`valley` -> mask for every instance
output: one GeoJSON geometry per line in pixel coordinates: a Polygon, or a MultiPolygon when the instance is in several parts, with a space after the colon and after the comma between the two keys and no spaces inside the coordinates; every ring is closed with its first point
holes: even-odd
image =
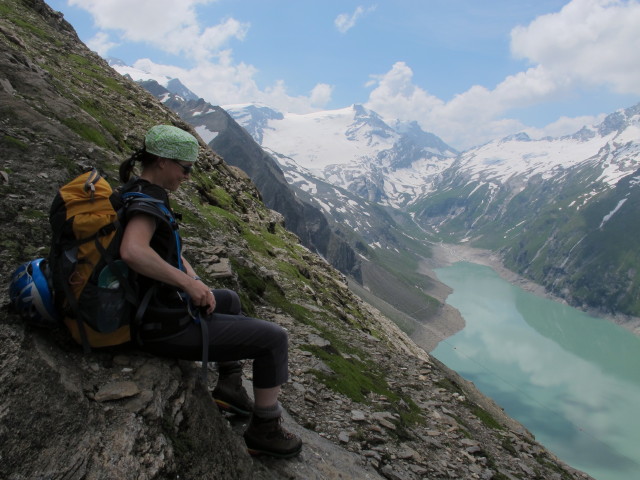
{"type": "MultiPolygon", "coordinates": [[[[430,276],[435,275],[433,269],[451,265],[456,262],[463,261],[490,267],[503,279],[511,284],[536,295],[562,304],[568,304],[565,300],[549,292],[542,286],[506,268],[503,264],[498,255],[490,251],[471,247],[465,245],[437,244],[432,247],[433,258],[426,260],[421,266],[420,272],[430,276]]],[[[601,312],[585,309],[585,313],[606,319],[628,330],[635,335],[640,336],[640,318],[621,314],[613,315],[602,315],[601,312]]]]}
{"type": "MultiPolygon", "coordinates": [[[[433,321],[443,301],[429,276],[415,275],[424,259],[430,259],[433,244],[457,245],[454,251],[488,262],[512,282],[599,316],[606,317],[637,332],[640,313],[640,242],[634,220],[640,207],[640,104],[611,114],[600,125],[586,126],[571,136],[533,140],[525,134],[514,135],[459,153],[432,134],[421,130],[416,124],[394,123],[358,105],[336,111],[318,112],[312,115],[289,115],[255,104],[215,107],[202,100],[187,100],[181,83],[177,94],[144,75],[144,86],[193,125],[228,162],[241,168],[257,183],[267,205],[283,214],[288,228],[298,235],[304,245],[324,256],[330,263],[374,295],[397,308],[388,296],[390,279],[424,307],[407,300],[400,309],[405,315],[420,310],[418,322],[433,321]]],[[[398,316],[399,324],[410,332],[412,321],[398,316]]],[[[121,71],[136,75],[131,67],[121,71]]]]}

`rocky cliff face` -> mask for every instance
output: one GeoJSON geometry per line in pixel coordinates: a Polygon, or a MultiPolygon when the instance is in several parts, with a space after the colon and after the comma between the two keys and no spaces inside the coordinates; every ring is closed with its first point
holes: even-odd
{"type": "MultiPolygon", "coordinates": [[[[282,216],[266,208],[249,178],[203,144],[191,183],[172,199],[181,214],[187,255],[208,284],[239,290],[247,313],[284,325],[290,334],[291,382],[284,386],[283,404],[290,414],[285,422],[306,441],[300,457],[287,461],[251,459],[241,440],[242,421],[219,414],[206,390],[216,381],[211,369],[209,386],[196,381],[197,367],[193,363],[153,358],[127,347],[83,354],[64,331],[39,331],[27,326],[7,308],[7,290],[0,292],[0,479],[268,479],[380,478],[399,479],[440,478],[498,479],[513,478],[566,479],[589,478],[565,466],[533,440],[532,436],[473,388],[419,349],[394,324],[353,295],[339,272],[298,243],[298,239],[283,228],[282,216]]],[[[0,278],[6,279],[21,262],[46,255],[49,241],[48,208],[57,188],[85,168],[96,165],[115,184],[117,164],[140,144],[145,131],[157,122],[189,127],[148,93],[109,68],[107,64],[80,43],[72,28],[41,0],[0,0],[0,278]]]]}

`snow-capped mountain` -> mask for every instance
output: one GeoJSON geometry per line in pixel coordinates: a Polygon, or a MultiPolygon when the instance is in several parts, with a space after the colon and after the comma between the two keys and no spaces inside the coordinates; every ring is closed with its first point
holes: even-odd
{"type": "Polygon", "coordinates": [[[282,214],[288,229],[298,235],[302,244],[322,255],[339,270],[355,279],[360,279],[360,263],[352,247],[333,230],[328,220],[318,205],[313,205],[304,198],[299,198],[288,184],[276,161],[264,151],[240,125],[232,119],[226,111],[203,100],[185,100],[184,96],[170,92],[154,80],[141,80],[139,83],[192,126],[204,141],[214,150],[224,158],[227,164],[240,168],[250,177],[258,188],[266,205],[282,214]]]}
{"type": "Polygon", "coordinates": [[[277,112],[266,107],[257,107],[253,105],[223,106],[262,146],[275,155],[293,182],[301,176],[311,175],[331,184],[383,205],[399,207],[409,204],[416,196],[429,192],[438,173],[448,167],[458,153],[433,134],[422,131],[416,123],[398,123],[393,127],[384,122],[376,113],[359,105],[353,105],[347,108],[301,115],[277,112]]]}
{"type": "MultiPolygon", "coordinates": [[[[390,123],[358,104],[338,110],[302,115],[279,112],[261,105],[237,105],[224,107],[262,149],[253,156],[250,175],[267,189],[270,184],[258,169],[275,159],[297,197],[323,211],[334,233],[362,257],[371,260],[362,275],[362,284],[370,287],[369,278],[388,279],[390,274],[415,283],[415,276],[398,268],[401,264],[412,265],[417,257],[428,255],[427,241],[463,242],[500,252],[508,268],[538,282],[576,306],[640,316],[640,245],[640,228],[636,219],[640,206],[640,104],[611,114],[599,125],[587,126],[570,136],[535,140],[521,133],[458,153],[433,134],[422,131],[416,123],[390,123]],[[385,270],[370,274],[370,264],[385,270]]],[[[247,138],[219,136],[223,123],[232,121],[219,115],[211,121],[210,105],[191,101],[188,112],[180,113],[203,135],[210,136],[213,149],[224,149],[228,158],[247,151],[247,138]]],[[[376,292],[384,297],[384,281],[376,292]]],[[[326,252],[337,250],[325,242],[326,252]]],[[[338,255],[341,260],[354,257],[338,255]]]]}
{"type": "MultiPolygon", "coordinates": [[[[580,164],[590,159],[596,158],[602,150],[615,151],[622,145],[637,142],[640,137],[640,129],[633,110],[617,112],[608,118],[602,125],[586,127],[573,135],[556,138],[547,138],[539,140],[533,140],[523,133],[490,142],[482,146],[468,150],[459,157],[454,168],[464,171],[474,180],[490,181],[501,184],[516,178],[526,180],[537,174],[544,179],[550,178],[559,172],[580,164]],[[625,117],[626,121],[614,129],[608,127],[606,123],[611,123],[611,118],[625,117]]],[[[617,162],[612,157],[603,171],[601,180],[608,185],[613,185],[623,176],[628,174],[633,162],[617,162]]]]}
{"type": "MultiPolygon", "coordinates": [[[[558,138],[547,138],[534,141],[524,134],[515,135],[474,148],[460,154],[441,175],[437,186],[438,196],[423,195],[412,204],[411,208],[422,225],[436,226],[443,220],[445,225],[463,218],[467,228],[453,227],[457,235],[467,237],[478,236],[478,227],[494,219],[493,205],[500,203],[500,212],[508,208],[511,200],[532,186],[541,184],[550,190],[570,184],[577,192],[567,208],[578,210],[601,194],[613,188],[622,178],[633,173],[640,165],[640,105],[610,115],[599,125],[585,127],[575,134],[558,138]],[[474,203],[473,198],[480,199],[485,213],[460,208],[462,204],[474,203]],[[575,177],[584,176],[577,187],[575,177]]],[[[549,202],[555,199],[544,196],[544,201],[549,202]]]]}
{"type": "MultiPolygon", "coordinates": [[[[422,131],[414,125],[413,130],[385,124],[375,113],[358,106],[340,110],[306,115],[277,114],[262,107],[251,112],[248,106],[228,108],[279,162],[290,183],[306,194],[338,223],[349,226],[374,249],[399,250],[398,221],[403,213],[409,213],[417,225],[434,239],[467,242],[501,252],[510,268],[534,280],[573,303],[609,312],[618,311],[640,314],[640,302],[631,300],[640,294],[640,278],[631,281],[622,271],[626,268],[640,268],[640,260],[628,262],[640,249],[640,235],[621,242],[621,225],[626,223],[628,232],[635,229],[638,206],[635,200],[640,194],[637,179],[640,166],[640,105],[610,114],[600,125],[588,126],[569,136],[534,140],[522,133],[491,142],[458,154],[433,135],[422,131]],[[363,205],[363,201],[394,208],[388,230],[397,233],[386,238],[378,222],[382,217],[363,205]],[[343,190],[333,192],[327,185],[343,190]]],[[[409,224],[402,222],[406,234],[409,224]]]]}
{"type": "Polygon", "coordinates": [[[179,79],[161,75],[151,74],[140,69],[129,66],[119,59],[110,56],[107,60],[108,64],[122,75],[127,76],[134,80],[139,82],[146,81],[155,81],[161,86],[165,88],[168,92],[179,96],[185,100],[197,100],[200,98],[185,86],[182,83],[179,79]]]}
{"type": "Polygon", "coordinates": [[[520,134],[464,152],[442,174],[435,194],[425,195],[412,204],[410,209],[415,221],[438,238],[450,241],[464,241],[500,252],[509,268],[532,279],[573,304],[603,311],[640,315],[640,278],[633,273],[640,267],[640,239],[637,220],[640,204],[640,105],[610,114],[602,124],[584,128],[573,135],[534,141],[520,134]]]}

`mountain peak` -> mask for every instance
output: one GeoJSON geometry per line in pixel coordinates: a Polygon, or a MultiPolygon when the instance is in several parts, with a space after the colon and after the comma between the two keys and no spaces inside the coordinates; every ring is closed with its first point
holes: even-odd
{"type": "Polygon", "coordinates": [[[169,92],[178,96],[186,100],[197,100],[201,98],[185,86],[179,79],[161,75],[153,74],[140,69],[128,65],[120,59],[110,56],[107,60],[108,64],[123,76],[128,77],[139,83],[150,81],[154,81],[160,86],[164,88],[169,92]]]}
{"type": "Polygon", "coordinates": [[[222,107],[225,110],[232,116],[237,123],[243,126],[251,136],[258,144],[262,144],[264,135],[263,132],[268,126],[269,122],[273,120],[280,120],[284,119],[284,115],[268,106],[261,104],[257,104],[247,103],[249,104],[226,105],[222,107]]]}
{"type": "Polygon", "coordinates": [[[115,57],[107,57],[106,60],[111,67],[126,67],[127,65],[124,61],[115,57]]]}
{"type": "Polygon", "coordinates": [[[510,141],[523,142],[529,142],[533,140],[529,137],[529,135],[524,132],[519,132],[508,136],[501,139],[499,143],[512,142],[510,141]]]}
{"type": "Polygon", "coordinates": [[[167,83],[166,87],[168,91],[177,95],[183,98],[188,101],[191,100],[199,100],[200,97],[193,92],[189,89],[177,78],[173,78],[167,83]]]}

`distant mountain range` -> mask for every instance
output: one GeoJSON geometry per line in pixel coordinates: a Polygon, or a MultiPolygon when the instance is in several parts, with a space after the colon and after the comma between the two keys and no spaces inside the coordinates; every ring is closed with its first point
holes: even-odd
{"type": "Polygon", "coordinates": [[[253,157],[252,167],[240,165],[254,180],[265,196],[282,195],[264,192],[275,180],[265,178],[264,169],[272,172],[281,187],[285,178],[297,201],[303,202],[302,214],[321,211],[326,220],[324,253],[312,240],[319,230],[308,229],[308,243],[334,263],[327,250],[327,230],[337,242],[336,250],[348,251],[341,269],[345,273],[357,272],[356,278],[366,286],[368,278],[380,278],[380,269],[396,279],[421,288],[409,272],[428,251],[430,241],[461,242],[499,252],[507,267],[539,283],[577,307],[640,317],[640,238],[637,225],[640,172],[640,104],[611,114],[599,125],[587,126],[570,136],[533,140],[521,132],[459,153],[434,134],[422,131],[416,123],[385,122],[379,115],[357,104],[338,110],[301,115],[278,112],[266,106],[252,104],[214,107],[199,99],[175,79],[150,79],[112,63],[116,69],[137,79],[196,128],[203,138],[232,165],[240,157],[253,157]],[[232,138],[222,134],[236,122],[244,128],[232,138]],[[212,111],[225,120],[207,121],[212,111]]]}
{"type": "Polygon", "coordinates": [[[640,314],[640,282],[636,272],[640,266],[640,241],[636,229],[640,149],[640,105],[610,114],[601,124],[585,127],[570,136],[532,140],[523,132],[460,153],[456,152],[434,135],[423,132],[416,124],[388,126],[374,113],[358,105],[342,110],[304,115],[281,114],[249,106],[225,107],[279,162],[291,184],[313,195],[323,206],[325,213],[350,226],[374,246],[381,246],[380,239],[367,236],[368,218],[355,214],[352,200],[345,201],[331,192],[324,197],[317,185],[317,179],[347,190],[357,197],[407,213],[431,239],[448,242],[463,242],[500,252],[507,267],[533,280],[577,306],[609,313],[640,314]]]}
{"type": "Polygon", "coordinates": [[[339,110],[319,112],[305,115],[283,114],[265,107],[244,105],[224,107],[253,137],[264,148],[277,157],[292,183],[296,182],[296,175],[313,176],[356,194],[360,197],[385,206],[404,207],[415,198],[429,192],[438,173],[451,164],[458,153],[435,135],[422,131],[416,123],[397,123],[390,127],[374,112],[358,105],[339,110]]]}

